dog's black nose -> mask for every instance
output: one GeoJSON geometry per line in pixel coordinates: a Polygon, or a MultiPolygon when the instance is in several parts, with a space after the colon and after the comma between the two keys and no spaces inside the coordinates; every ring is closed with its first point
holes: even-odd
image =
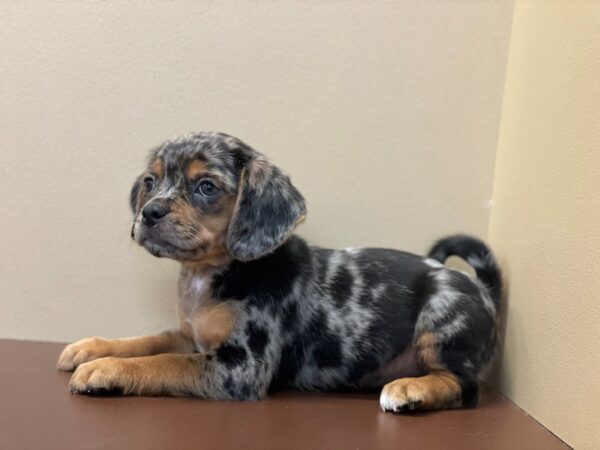
{"type": "Polygon", "coordinates": [[[154,201],[145,207],[142,211],[142,220],[143,224],[150,227],[155,225],[158,221],[169,213],[169,208],[164,202],[154,201]]]}

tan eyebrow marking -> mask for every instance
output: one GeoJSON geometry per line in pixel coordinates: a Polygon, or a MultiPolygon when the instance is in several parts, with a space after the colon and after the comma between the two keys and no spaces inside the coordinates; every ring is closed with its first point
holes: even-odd
{"type": "Polygon", "coordinates": [[[206,164],[202,161],[198,160],[193,160],[188,166],[186,170],[186,176],[188,180],[192,180],[202,173],[207,172],[207,168],[206,164]]]}
{"type": "Polygon", "coordinates": [[[162,178],[164,174],[164,167],[163,163],[159,158],[152,163],[150,167],[153,172],[160,178],[162,178]]]}

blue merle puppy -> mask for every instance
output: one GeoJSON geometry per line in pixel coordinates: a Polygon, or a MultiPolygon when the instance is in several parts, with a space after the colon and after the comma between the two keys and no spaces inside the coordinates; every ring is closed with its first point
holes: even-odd
{"type": "Polygon", "coordinates": [[[179,284],[179,328],[158,335],[111,340],[90,337],[65,347],[58,361],[59,370],[75,370],[69,384],[73,393],[92,394],[117,391],[124,394],[190,396],[214,399],[254,400],[263,398],[271,388],[295,388],[307,390],[363,390],[381,388],[380,405],[383,410],[397,412],[476,406],[481,375],[492,359],[495,349],[501,285],[500,271],[489,249],[475,237],[455,236],[439,240],[427,258],[395,250],[374,248],[333,250],[311,246],[291,232],[306,216],[305,200],[287,177],[261,154],[234,137],[219,133],[196,133],[168,141],[153,151],[146,169],[133,186],[131,198],[134,220],[131,234],[134,240],[155,256],[171,258],[182,263],[179,284]],[[442,265],[450,254],[464,258],[476,271],[477,280],[442,265]]]}

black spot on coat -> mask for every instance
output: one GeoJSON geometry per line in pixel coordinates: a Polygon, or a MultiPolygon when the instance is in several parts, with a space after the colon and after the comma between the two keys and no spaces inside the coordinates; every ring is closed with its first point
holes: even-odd
{"type": "Polygon", "coordinates": [[[214,297],[246,301],[253,306],[261,308],[272,306],[278,307],[279,301],[289,295],[297,278],[306,272],[306,267],[310,267],[310,254],[309,249],[305,242],[296,236],[292,236],[287,242],[276,251],[257,260],[245,262],[234,261],[226,271],[214,277],[212,287],[214,297]]]}
{"type": "Polygon", "coordinates": [[[223,363],[226,367],[231,368],[242,364],[246,361],[248,356],[245,348],[240,346],[228,344],[223,344],[218,349],[216,353],[219,362],[223,363]]]}
{"type": "Polygon", "coordinates": [[[325,313],[322,311],[318,311],[307,327],[308,341],[314,344],[313,356],[315,363],[318,368],[328,368],[340,366],[342,362],[341,345],[339,337],[334,334],[329,330],[325,313]]]}
{"type": "Polygon", "coordinates": [[[300,339],[298,339],[287,345],[282,349],[280,362],[275,376],[271,384],[271,388],[281,388],[291,386],[298,371],[304,364],[306,358],[303,345],[300,339]]]}
{"type": "Polygon", "coordinates": [[[338,307],[343,306],[350,297],[352,293],[352,286],[354,281],[352,275],[346,267],[340,266],[337,271],[331,282],[329,289],[334,300],[338,307]]]}
{"type": "Polygon", "coordinates": [[[282,323],[281,321],[282,332],[290,331],[294,329],[298,318],[297,305],[296,303],[291,303],[287,308],[284,313],[282,323]]]}
{"type": "Polygon", "coordinates": [[[250,349],[254,355],[258,357],[263,357],[264,351],[269,339],[268,331],[264,328],[257,325],[253,323],[248,323],[246,330],[246,334],[248,338],[248,342],[250,349]]]}

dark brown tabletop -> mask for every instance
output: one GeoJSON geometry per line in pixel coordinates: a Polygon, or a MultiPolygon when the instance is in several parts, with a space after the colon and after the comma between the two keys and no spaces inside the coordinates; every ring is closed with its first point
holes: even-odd
{"type": "Polygon", "coordinates": [[[447,411],[408,416],[399,416],[380,412],[376,394],[338,394],[280,393],[260,402],[221,402],[196,399],[121,397],[90,397],[73,395],[66,389],[70,374],[58,372],[54,367],[62,344],[0,340],[0,449],[211,449],[278,449],[507,449],[563,449],[569,447],[497,392],[488,392],[478,409],[447,411]]]}

